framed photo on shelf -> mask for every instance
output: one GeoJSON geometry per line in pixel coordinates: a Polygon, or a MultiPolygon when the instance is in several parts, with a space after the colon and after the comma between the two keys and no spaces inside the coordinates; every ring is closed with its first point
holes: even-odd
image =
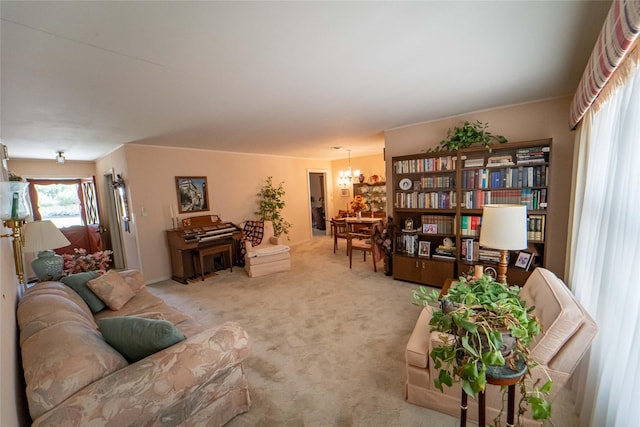
{"type": "Polygon", "coordinates": [[[437,234],[437,224],[423,224],[422,227],[422,232],[425,234],[437,234]]]}
{"type": "Polygon", "coordinates": [[[534,258],[534,254],[528,252],[520,251],[515,263],[515,267],[521,268],[527,270],[529,269],[532,263],[534,258]]]}
{"type": "Polygon", "coordinates": [[[418,256],[425,257],[429,257],[430,255],[430,248],[431,242],[427,241],[420,241],[419,244],[418,256]]]}
{"type": "Polygon", "coordinates": [[[175,177],[176,183],[176,188],[178,200],[178,207],[179,213],[183,213],[203,211],[209,211],[209,205],[207,181],[207,177],[199,176],[201,177],[175,177]]]}

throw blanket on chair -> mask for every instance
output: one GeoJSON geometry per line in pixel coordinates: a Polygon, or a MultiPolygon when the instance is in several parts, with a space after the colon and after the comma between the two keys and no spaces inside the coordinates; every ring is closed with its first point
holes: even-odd
{"type": "MultiPolygon", "coordinates": [[[[244,226],[243,233],[242,241],[249,240],[253,246],[257,246],[262,242],[264,231],[264,221],[246,221],[244,226]]],[[[241,259],[243,260],[246,253],[246,249],[244,243],[241,246],[241,259]]]]}

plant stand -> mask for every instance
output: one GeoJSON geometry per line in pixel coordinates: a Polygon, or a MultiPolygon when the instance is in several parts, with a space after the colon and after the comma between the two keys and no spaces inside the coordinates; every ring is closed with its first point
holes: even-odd
{"type": "MultiPolygon", "coordinates": [[[[522,356],[516,362],[516,370],[512,370],[508,365],[498,366],[488,366],[486,377],[488,384],[508,387],[507,427],[513,427],[515,419],[515,390],[516,384],[520,382],[527,371],[527,367],[522,356]]],[[[486,423],[485,416],[485,393],[481,391],[478,395],[478,427],[485,427],[486,423]]],[[[467,409],[467,394],[462,389],[460,427],[466,427],[467,409]]]]}

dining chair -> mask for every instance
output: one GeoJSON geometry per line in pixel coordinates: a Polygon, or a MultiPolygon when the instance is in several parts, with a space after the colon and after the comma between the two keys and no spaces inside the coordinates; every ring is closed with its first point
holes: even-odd
{"type": "Polygon", "coordinates": [[[359,250],[363,252],[363,261],[366,262],[366,258],[367,252],[371,253],[371,257],[373,262],[374,271],[377,272],[376,259],[374,252],[374,247],[375,243],[374,236],[376,227],[372,226],[365,232],[347,232],[347,250],[349,258],[349,262],[350,270],[352,267],[352,258],[354,250],[359,250]]]}
{"type": "Polygon", "coordinates": [[[335,254],[338,247],[338,239],[347,239],[348,230],[346,220],[343,218],[333,218],[331,221],[332,233],[334,241],[334,246],[333,250],[335,254]]]}

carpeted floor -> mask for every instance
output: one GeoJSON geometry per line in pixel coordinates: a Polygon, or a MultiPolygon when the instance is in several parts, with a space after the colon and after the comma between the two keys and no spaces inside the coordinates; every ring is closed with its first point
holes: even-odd
{"type": "MultiPolygon", "coordinates": [[[[405,426],[453,427],[459,425],[458,419],[404,402],[404,348],[421,309],[412,304],[411,292],[417,285],[394,280],[384,275],[381,262],[377,274],[373,270],[370,258],[364,263],[361,256],[355,257],[352,271],[348,267],[348,259],[345,255],[345,243],[341,240],[339,253],[333,254],[331,237],[314,237],[310,244],[299,245],[292,248],[292,270],[258,278],[249,278],[241,267],[223,271],[206,280],[183,285],[171,280],[149,285],[150,290],[166,301],[204,324],[217,325],[225,321],[236,321],[246,329],[251,339],[251,354],[245,364],[252,401],[251,411],[234,418],[228,427],[269,426],[382,426],[386,427],[405,426]]],[[[578,425],[572,414],[573,406],[568,398],[561,395],[554,405],[554,422],[557,427],[578,425]]]]}

